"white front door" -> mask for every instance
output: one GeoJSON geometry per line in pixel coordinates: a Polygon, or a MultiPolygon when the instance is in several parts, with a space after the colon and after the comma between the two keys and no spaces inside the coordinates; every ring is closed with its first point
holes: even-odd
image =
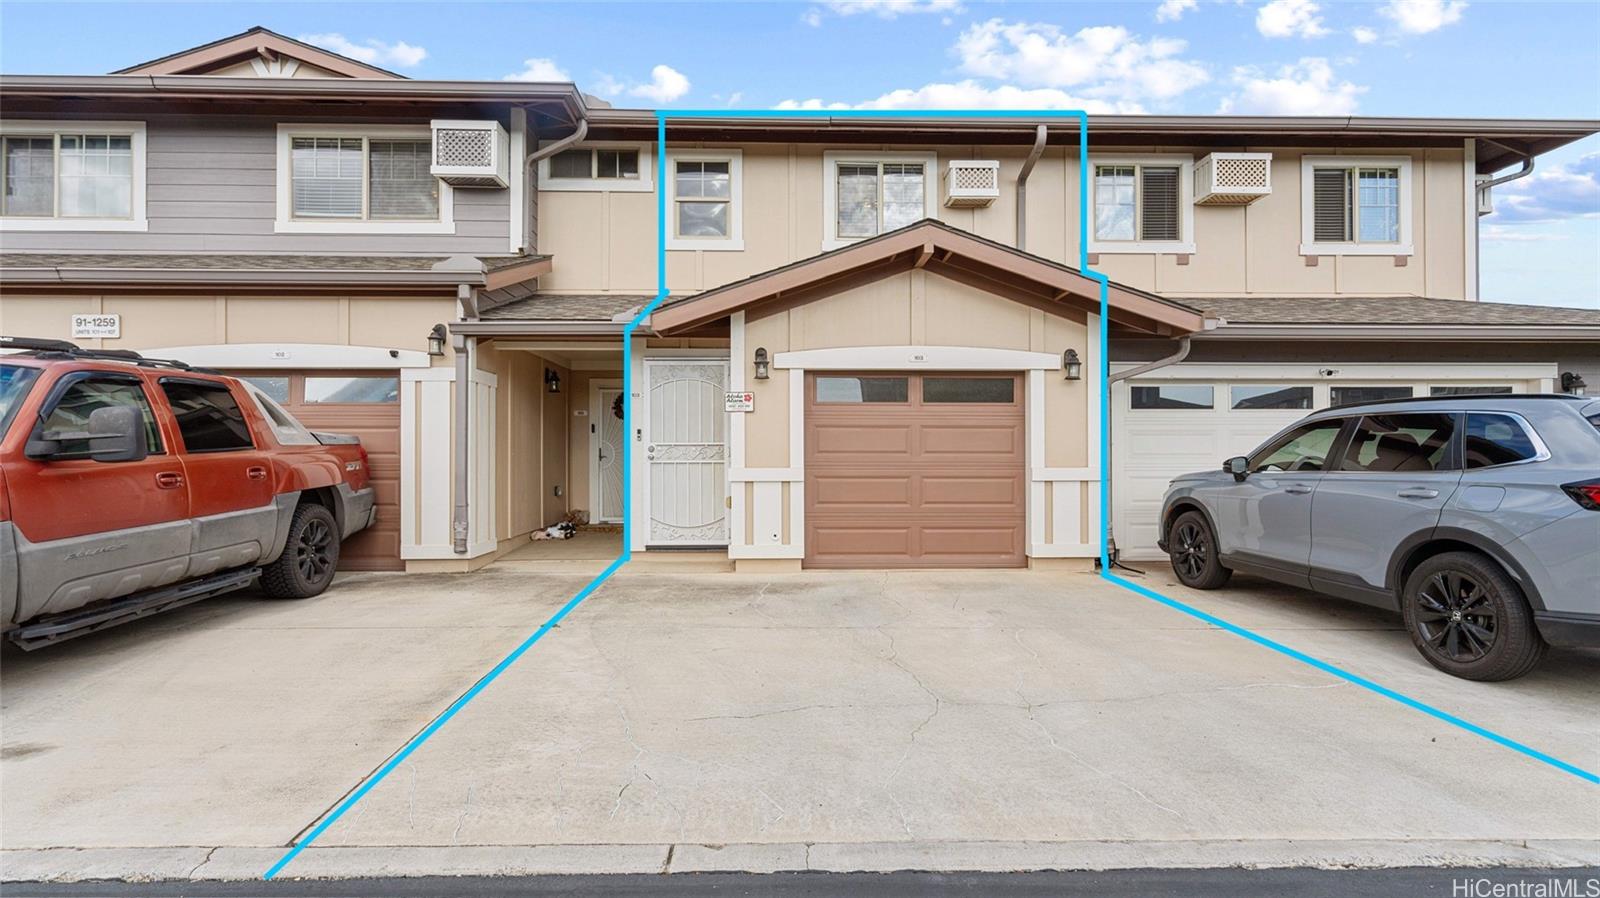
{"type": "Polygon", "coordinates": [[[718,546],[727,544],[726,461],[726,419],[723,403],[729,364],[724,360],[649,359],[645,361],[648,415],[645,450],[648,481],[648,520],[647,543],[654,546],[718,546]]]}
{"type": "Polygon", "coordinates": [[[622,521],[624,512],[621,459],[624,432],[620,401],[623,391],[617,381],[593,381],[590,408],[591,427],[590,444],[590,504],[595,511],[592,520],[598,523],[617,523],[622,521]]]}

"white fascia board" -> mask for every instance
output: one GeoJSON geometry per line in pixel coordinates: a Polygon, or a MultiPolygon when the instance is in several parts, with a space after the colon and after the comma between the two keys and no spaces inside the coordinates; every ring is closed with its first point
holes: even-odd
{"type": "Polygon", "coordinates": [[[173,358],[195,366],[215,368],[256,369],[295,369],[306,368],[363,369],[428,368],[432,362],[425,351],[379,347],[330,344],[279,343],[242,343],[181,346],[140,350],[141,354],[153,358],[173,358]]]}
{"type": "Polygon", "coordinates": [[[849,347],[782,352],[775,354],[772,367],[780,369],[835,370],[929,370],[946,371],[969,370],[999,371],[1038,370],[1060,370],[1062,357],[1058,354],[979,347],[927,346],[910,345],[849,347]]]}

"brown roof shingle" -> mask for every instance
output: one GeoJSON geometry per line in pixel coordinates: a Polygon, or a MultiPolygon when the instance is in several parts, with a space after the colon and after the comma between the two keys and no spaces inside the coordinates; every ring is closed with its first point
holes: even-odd
{"type": "Polygon", "coordinates": [[[1600,310],[1407,296],[1373,297],[1336,296],[1332,297],[1207,297],[1185,298],[1180,301],[1234,325],[1389,325],[1513,327],[1522,326],[1600,326],[1600,310]]]}

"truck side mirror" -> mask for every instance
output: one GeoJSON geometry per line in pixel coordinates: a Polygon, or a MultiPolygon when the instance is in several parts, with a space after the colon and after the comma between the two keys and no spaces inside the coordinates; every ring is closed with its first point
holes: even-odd
{"type": "Polygon", "coordinates": [[[100,407],[91,412],[89,420],[89,437],[92,442],[90,452],[93,459],[100,462],[142,461],[148,454],[143,415],[138,408],[126,405],[100,407]]]}
{"type": "Polygon", "coordinates": [[[1222,466],[1224,471],[1233,475],[1236,481],[1241,482],[1246,479],[1248,472],[1248,459],[1244,456],[1238,456],[1227,459],[1222,466]]]}

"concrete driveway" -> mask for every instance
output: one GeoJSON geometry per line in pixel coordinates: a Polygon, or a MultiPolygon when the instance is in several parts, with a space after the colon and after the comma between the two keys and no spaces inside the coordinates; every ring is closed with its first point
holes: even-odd
{"type": "MultiPolygon", "coordinates": [[[[1600,863],[1600,788],[1084,574],[996,573],[799,574],[769,577],[624,572],[598,592],[296,859],[286,875],[776,869],[1016,869],[1250,865],[1600,863]]],[[[3,874],[6,879],[97,876],[253,877],[582,585],[584,577],[490,571],[464,577],[352,575],[323,597],[297,604],[231,597],[27,656],[6,650],[0,696],[3,874]]],[[[1229,591],[1192,594],[1151,565],[1148,585],[1582,767],[1600,769],[1600,653],[1556,652],[1529,678],[1493,686],[1454,680],[1425,665],[1390,615],[1242,579],[1229,591]]]]}

